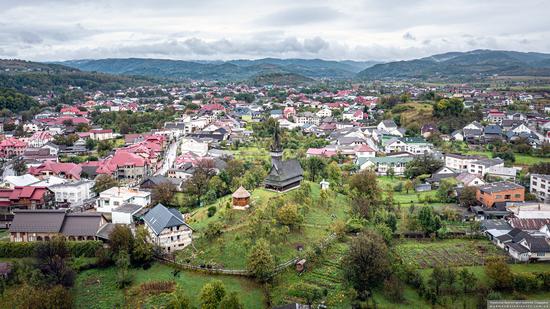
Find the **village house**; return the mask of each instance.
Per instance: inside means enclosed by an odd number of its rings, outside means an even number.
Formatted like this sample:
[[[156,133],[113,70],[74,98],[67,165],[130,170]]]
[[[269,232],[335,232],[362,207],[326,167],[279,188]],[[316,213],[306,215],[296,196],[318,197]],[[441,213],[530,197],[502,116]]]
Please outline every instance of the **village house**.
[[[10,234],[10,241],[17,242],[47,241],[59,235],[65,236],[69,240],[98,240],[97,233],[107,224],[107,220],[101,213],[68,213],[64,210],[56,210],[51,209],[47,210],[18,210],[14,211],[14,218],[9,230]]]
[[[501,159],[497,157],[498,158],[488,159],[482,159],[471,162],[468,165],[468,169],[467,171],[472,174],[477,174],[483,176],[488,173],[488,172],[490,168],[499,167],[504,167],[504,161]]]
[[[476,197],[477,201],[487,207],[492,207],[496,204],[504,204],[507,202],[519,202],[524,201],[525,196],[525,188],[522,186],[511,182],[503,181],[501,182],[491,183],[479,186],[476,193]]]
[[[36,167],[30,167],[28,171],[30,174],[36,176],[41,179],[45,179],[53,175],[63,178],[71,180],[79,180],[82,169],[80,166],[74,163],[62,163],[49,161],[45,161],[45,162]]]
[[[51,133],[47,131],[38,131],[33,134],[28,140],[28,146],[38,148],[43,146],[54,139]]]
[[[394,175],[403,175],[405,171],[407,163],[413,160],[412,156],[387,156],[385,157],[357,157],[356,163],[359,167],[360,170],[369,169],[373,169],[377,175],[382,176],[386,176],[391,169]]]
[[[111,139],[115,138],[114,137],[113,130],[111,129],[93,129],[89,131],[90,137],[91,139],[101,141]]]
[[[31,186],[17,186],[10,189],[0,189],[0,226],[9,226],[9,225],[13,218],[13,210],[22,209],[32,210],[52,207],[54,198],[53,193],[45,187]]]
[[[118,207],[124,204],[135,204],[143,206],[146,206],[151,203],[151,192],[143,191],[136,189],[124,187],[114,187],[99,193],[99,198],[97,199],[96,210],[99,212],[112,212],[113,209]]]
[[[170,253],[184,248],[192,242],[192,230],[190,226],[186,224],[182,214],[176,208],[168,208],[161,204],[158,204],[148,211],[143,218],[143,219],[151,240],[154,244],[160,247],[166,253]]]
[[[20,156],[23,154],[27,147],[27,143],[18,139],[14,137],[10,137],[12,138],[5,139],[1,141],[0,142],[0,157],[5,158],[10,158],[16,156]]]
[[[444,162],[445,166],[450,168],[459,172],[467,172],[470,164],[471,163],[480,159],[480,157],[478,156],[473,156],[448,153],[450,154],[445,154],[444,158]]]
[[[65,182],[67,183],[53,185],[48,187],[54,194],[55,198],[55,202],[59,204],[68,204],[71,206],[80,206],[84,204],[84,202],[90,199],[95,196],[95,194],[92,189],[95,182],[90,180],[81,180],[74,182]]]

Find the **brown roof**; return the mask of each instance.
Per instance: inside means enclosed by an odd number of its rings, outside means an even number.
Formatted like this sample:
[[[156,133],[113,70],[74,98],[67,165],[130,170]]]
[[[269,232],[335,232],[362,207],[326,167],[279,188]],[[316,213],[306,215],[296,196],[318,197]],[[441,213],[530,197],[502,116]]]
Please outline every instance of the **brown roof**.
[[[248,198],[252,195],[242,186],[240,186],[232,195],[233,198]]]
[[[522,230],[538,230],[543,226],[547,224],[550,224],[550,219],[544,218],[511,218],[509,222],[512,227],[521,229]]]
[[[61,233],[66,236],[91,236],[96,235],[101,226],[102,214],[100,213],[70,213],[65,216],[64,223],[61,230]]]
[[[67,213],[63,210],[18,210],[14,212],[15,216],[10,227],[10,232],[43,233],[60,233],[66,236],[95,236],[98,231],[101,227],[101,223],[103,216],[101,213]]]
[[[65,210],[14,210],[14,218],[10,227],[10,232],[45,233],[56,233],[60,232],[64,220],[65,214]]]

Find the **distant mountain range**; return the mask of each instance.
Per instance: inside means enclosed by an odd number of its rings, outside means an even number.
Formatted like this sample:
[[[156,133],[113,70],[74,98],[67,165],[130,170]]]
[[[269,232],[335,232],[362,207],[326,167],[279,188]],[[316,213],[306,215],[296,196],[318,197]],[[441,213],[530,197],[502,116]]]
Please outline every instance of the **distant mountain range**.
[[[368,61],[331,61],[316,59],[283,59],[269,58],[254,60],[208,61],[192,61],[134,58],[121,59],[75,60],[59,62],[56,63],[86,71],[94,71],[113,74],[136,75],[177,80],[193,79],[198,80],[241,81],[256,79],[264,75],[279,74],[291,74],[295,77],[301,76],[305,79],[320,79],[324,78],[339,79],[353,79],[357,73],[380,62]]]
[[[475,50],[467,52],[451,52],[413,60],[392,62],[374,65],[358,73],[357,77],[364,80],[375,79],[456,79],[466,79],[489,76],[497,74],[503,76],[550,76],[550,54],[536,53],[531,52],[527,53],[510,51],[484,50]]]
[[[21,60],[8,60],[0,59],[0,88],[11,88],[28,95],[41,95],[51,91],[56,92],[61,92],[69,86],[74,86],[79,87],[86,91],[100,90],[105,91],[111,91],[139,85],[149,85],[155,82],[152,78],[124,76],[118,76],[109,74],[93,72],[84,72],[78,69],[62,65],[56,64],[41,63]]]

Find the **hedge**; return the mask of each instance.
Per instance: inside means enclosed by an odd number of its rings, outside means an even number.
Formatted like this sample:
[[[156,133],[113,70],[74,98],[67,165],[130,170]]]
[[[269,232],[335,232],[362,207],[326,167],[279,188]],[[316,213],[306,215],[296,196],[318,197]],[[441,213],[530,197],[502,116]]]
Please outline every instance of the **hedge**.
[[[7,242],[3,241],[5,242],[0,242],[0,258],[18,258],[31,257],[34,255],[35,249],[41,242]],[[77,257],[95,257],[96,252],[102,245],[102,241],[67,241],[67,245],[70,252],[72,256]]]

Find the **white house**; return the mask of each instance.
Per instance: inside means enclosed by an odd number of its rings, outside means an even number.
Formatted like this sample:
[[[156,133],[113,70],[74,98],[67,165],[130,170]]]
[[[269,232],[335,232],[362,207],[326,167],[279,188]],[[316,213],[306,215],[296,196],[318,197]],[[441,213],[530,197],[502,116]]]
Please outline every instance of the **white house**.
[[[164,252],[168,253],[176,251],[185,247],[192,243],[192,230],[190,226],[186,224],[182,214],[176,209],[172,208],[168,208],[161,204],[158,204],[146,213],[143,219],[151,240],[156,245],[162,248]]]
[[[182,140],[181,146],[181,152],[184,153],[191,152],[197,155],[202,157],[207,155],[208,151],[208,147],[209,147],[207,143],[200,142],[190,138],[187,138]]]
[[[144,206],[136,204],[125,204],[113,209],[111,215],[112,213],[112,224],[125,224],[129,225],[134,223],[134,216],[138,214],[139,212],[143,210]]]
[[[467,172],[469,164],[479,159],[479,157],[475,156],[471,156],[456,154],[446,154],[444,160],[445,158],[445,166],[457,171],[462,172]]]
[[[382,175],[384,176],[388,174],[388,171],[393,170],[394,175],[403,175],[405,171],[406,164],[412,160],[413,160],[413,156],[388,156],[386,157],[361,157],[357,158],[356,163],[359,166],[360,170],[371,169],[376,172],[377,175]]]
[[[81,180],[76,182],[68,182],[60,184],[53,185],[48,187],[55,195],[55,201],[58,203],[70,203],[71,206],[80,206],[87,200],[95,196],[95,193],[91,190],[95,182],[90,180]]]
[[[538,174],[531,174],[530,181],[530,192],[536,195],[540,199],[544,201],[550,200],[550,175]]]
[[[111,129],[93,129],[89,131],[91,139],[100,141],[104,140],[113,139],[114,137],[113,130]]]
[[[100,193],[97,202],[97,212],[112,212],[113,209],[118,207],[124,204],[135,204],[143,206],[147,206],[151,201],[151,193],[146,191],[142,191],[138,189],[123,187],[114,187],[104,191]]]
[[[504,162],[502,159],[498,158],[493,158],[495,159],[483,159],[475,161],[469,163],[468,168],[468,172],[472,174],[478,174],[482,176],[485,176],[488,172],[490,168],[495,167],[504,167]]]

